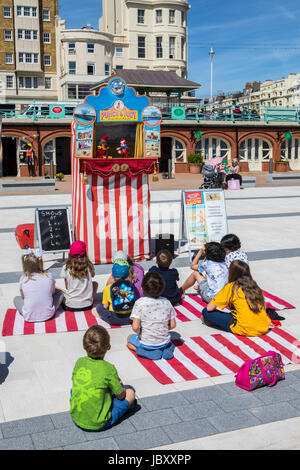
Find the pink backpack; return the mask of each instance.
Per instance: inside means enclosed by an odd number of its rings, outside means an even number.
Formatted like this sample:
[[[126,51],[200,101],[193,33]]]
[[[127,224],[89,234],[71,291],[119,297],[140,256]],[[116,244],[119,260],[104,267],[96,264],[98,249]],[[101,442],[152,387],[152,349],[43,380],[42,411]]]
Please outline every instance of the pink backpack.
[[[269,351],[263,356],[258,357],[258,358],[246,361],[240,368],[236,376],[236,380],[235,381],[236,385],[248,391],[251,391],[264,385],[273,386],[279,380],[285,379],[285,374],[281,356],[280,354],[273,351]]]

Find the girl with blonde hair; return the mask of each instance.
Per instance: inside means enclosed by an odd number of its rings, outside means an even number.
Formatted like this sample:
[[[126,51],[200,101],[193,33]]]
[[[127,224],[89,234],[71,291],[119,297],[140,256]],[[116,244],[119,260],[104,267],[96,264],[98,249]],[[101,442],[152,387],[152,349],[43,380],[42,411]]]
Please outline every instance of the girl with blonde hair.
[[[55,281],[52,275],[44,270],[41,251],[29,249],[27,253],[22,257],[23,274],[19,282],[20,296],[14,298],[14,303],[15,307],[27,322],[40,322],[48,320],[54,316],[63,299],[63,293],[55,288]]]

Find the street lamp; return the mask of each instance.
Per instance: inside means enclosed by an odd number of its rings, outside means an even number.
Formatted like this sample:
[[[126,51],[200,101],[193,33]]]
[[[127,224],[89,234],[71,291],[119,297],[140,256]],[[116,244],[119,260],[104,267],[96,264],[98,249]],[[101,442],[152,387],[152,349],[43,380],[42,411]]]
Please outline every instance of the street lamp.
[[[211,62],[211,71],[210,76],[211,74],[210,81],[210,98],[212,102],[213,90],[213,61],[215,53],[213,49],[213,47],[211,47],[209,54]]]

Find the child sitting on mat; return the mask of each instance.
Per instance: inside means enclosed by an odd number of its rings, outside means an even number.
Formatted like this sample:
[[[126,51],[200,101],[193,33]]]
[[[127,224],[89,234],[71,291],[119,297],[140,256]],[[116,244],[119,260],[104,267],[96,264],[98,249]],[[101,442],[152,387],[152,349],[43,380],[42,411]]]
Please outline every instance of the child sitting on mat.
[[[209,303],[228,281],[228,270],[225,263],[225,251],[219,243],[215,242],[208,242],[199,251],[192,263],[191,267],[194,271],[187,279],[181,288],[183,294],[188,288],[192,287],[196,283],[198,284],[197,289],[204,302]]]
[[[177,281],[179,281],[179,274],[176,268],[170,269],[170,266],[173,260],[172,254],[168,250],[164,249],[157,252],[156,258],[157,266],[154,266],[149,269],[149,272],[156,272],[160,274],[163,278],[165,282],[165,288],[161,296],[166,298],[170,301],[173,306],[179,303],[181,298]]]
[[[71,245],[67,261],[61,272],[61,276],[65,281],[66,290],[63,304],[64,310],[73,311],[91,310],[93,307],[93,303],[96,295],[98,284],[94,281],[91,280],[95,275],[94,267],[89,258],[86,251],[86,244],[82,241],[76,241]]]
[[[246,253],[242,250],[241,249],[241,244],[240,240],[236,235],[232,234],[226,234],[221,240],[221,245],[224,249],[226,254],[225,258],[225,262],[228,270],[232,261],[238,259],[248,264],[249,264],[248,257]]]
[[[144,268],[140,265],[136,264],[132,258],[123,251],[121,249],[114,254],[112,259],[113,263],[117,260],[120,259],[126,260],[130,266],[128,279],[134,284],[136,299],[137,299],[143,296],[143,292],[141,286],[142,280],[144,276]],[[106,285],[113,284],[114,280],[112,273],[108,280]]]
[[[24,317],[25,321],[30,322],[40,322],[48,320],[54,316],[63,299],[63,293],[55,288],[55,281],[51,274],[44,271],[42,257],[38,250],[34,251],[29,249],[27,254],[22,256],[23,274],[19,282],[20,296],[14,298],[14,304],[19,313]]]
[[[135,300],[136,300],[134,287],[128,278],[129,274],[129,265],[127,261],[123,259],[117,259],[114,264],[112,269],[113,283],[106,285],[103,291],[103,295],[102,304],[97,305],[97,307],[92,311],[95,316],[99,315],[102,319],[111,325],[118,325],[118,326],[131,324],[130,316]]]
[[[215,297],[202,312],[204,322],[207,322],[224,330],[238,335],[247,336],[259,336],[264,334],[268,331],[271,321],[266,312],[263,292],[252,278],[248,264],[239,260],[235,260],[230,264],[229,273],[229,282]],[[232,312],[227,313],[216,310],[219,309],[225,309],[228,305]]]
[[[136,352],[138,356],[154,360],[158,360],[162,358],[170,360],[173,356],[175,347],[171,341],[169,330],[176,328],[176,313],[170,302],[165,298],[161,296],[165,288],[165,283],[161,275],[155,272],[148,272],[144,277],[142,285],[144,296],[136,301],[131,315],[132,323],[132,328],[135,334],[130,335],[127,340],[127,344],[128,348]]]
[[[133,388],[125,388],[120,380],[115,366],[104,360],[105,355],[110,348],[110,337],[106,329],[98,324],[89,328],[86,332],[83,338],[83,347],[87,353],[87,357],[82,357],[78,359],[75,365],[72,376],[72,389],[70,403],[70,414],[75,424],[82,429],[88,431],[102,431],[116,424],[125,413],[133,409],[136,405],[135,394]]]

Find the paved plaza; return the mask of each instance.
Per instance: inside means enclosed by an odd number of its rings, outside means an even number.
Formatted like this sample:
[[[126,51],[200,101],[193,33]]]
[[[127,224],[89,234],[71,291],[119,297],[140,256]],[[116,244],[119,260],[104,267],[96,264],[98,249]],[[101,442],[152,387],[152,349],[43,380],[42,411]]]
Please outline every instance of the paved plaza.
[[[85,433],[74,426],[68,413],[72,371],[76,360],[85,353],[82,348],[83,332],[59,333],[8,337],[2,338],[1,349],[2,364],[0,370],[0,449],[232,449],[300,449],[300,364],[286,366],[286,380],[277,384],[274,388],[266,388],[249,393],[235,387],[233,374],[161,386],[125,347],[130,328],[110,329],[112,347],[105,358],[115,365],[122,380],[135,388],[138,400],[138,410],[117,426],[102,433]],[[283,328],[293,336],[300,339],[299,263],[300,259],[300,186],[265,187],[247,188],[242,191],[225,191],[229,231],[238,235],[242,242],[242,248],[248,253],[253,276],[262,288],[295,305],[296,309],[283,311]],[[1,259],[0,286],[0,312],[1,328],[6,310],[13,307],[13,297],[18,294],[18,283],[21,273],[21,251],[16,242],[14,234],[15,227],[21,223],[34,222],[34,208],[40,206],[71,205],[71,194],[60,193],[51,195],[1,195],[0,200],[0,253]],[[151,219],[152,238],[159,233],[173,233],[178,241],[181,190],[165,190],[152,190]],[[182,337],[201,336],[217,332],[198,321],[177,324],[176,330]],[[45,267],[51,271],[57,280],[57,285],[63,288],[63,280],[59,278],[62,261],[61,255],[46,255],[44,259]],[[172,263],[179,271],[181,284],[190,272],[188,253],[184,250]],[[112,266],[96,266],[96,278],[101,292]],[[154,264],[153,260],[142,264],[146,269]]]

